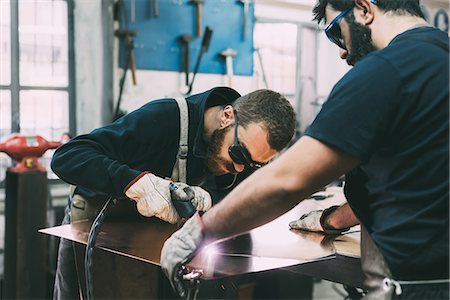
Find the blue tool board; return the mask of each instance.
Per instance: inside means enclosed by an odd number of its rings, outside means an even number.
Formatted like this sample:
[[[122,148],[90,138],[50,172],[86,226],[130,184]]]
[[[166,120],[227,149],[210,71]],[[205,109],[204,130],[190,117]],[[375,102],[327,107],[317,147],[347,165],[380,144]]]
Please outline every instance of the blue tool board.
[[[131,22],[131,0],[124,0],[122,13],[120,13],[120,29],[128,29],[136,32],[134,39],[134,56],[137,69],[174,71],[183,72],[184,47],[179,40],[180,35],[189,34],[194,38],[189,44],[190,50],[189,65],[192,73],[200,48],[205,26],[209,26],[213,31],[208,51],[204,53],[199,66],[199,73],[226,74],[225,58],[219,54],[227,48],[231,48],[238,52],[233,59],[234,75],[253,75],[253,47],[254,5],[250,2],[246,22],[246,40],[243,39],[243,23],[244,5],[238,0],[205,0],[202,6],[202,28],[200,37],[196,37],[196,6],[189,0],[158,0],[159,14],[158,18],[153,16],[153,0],[134,0],[135,13],[134,22]],[[119,65],[124,68],[126,60],[126,52],[124,39],[120,39],[119,60]]]

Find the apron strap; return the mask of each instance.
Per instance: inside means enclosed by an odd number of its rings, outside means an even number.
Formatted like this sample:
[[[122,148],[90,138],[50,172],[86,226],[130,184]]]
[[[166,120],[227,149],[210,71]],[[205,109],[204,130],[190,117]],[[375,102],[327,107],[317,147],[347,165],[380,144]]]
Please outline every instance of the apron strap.
[[[365,277],[364,286],[369,292],[365,299],[375,299],[386,300],[391,299],[393,291],[390,286],[387,291],[383,282],[384,278],[392,278],[392,276],[388,266],[382,255],[372,239],[369,233],[363,224],[361,224],[361,267]]]
[[[175,98],[178,105],[180,113],[180,132],[179,147],[177,155],[177,159],[173,169],[171,179],[176,182],[178,181],[181,182],[186,183],[187,178],[186,177],[187,173],[186,169],[187,165],[188,143],[188,127],[189,123],[188,108],[187,104],[186,99],[182,97]]]

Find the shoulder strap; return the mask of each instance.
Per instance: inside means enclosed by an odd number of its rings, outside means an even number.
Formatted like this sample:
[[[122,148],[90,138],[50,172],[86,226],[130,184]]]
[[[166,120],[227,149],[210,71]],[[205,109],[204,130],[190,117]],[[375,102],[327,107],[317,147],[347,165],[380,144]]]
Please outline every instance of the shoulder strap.
[[[179,147],[177,155],[177,160],[174,166],[171,177],[172,181],[177,181],[181,182],[186,183],[186,171],[188,148],[188,130],[189,122],[188,109],[186,99],[182,97],[179,97],[175,99],[178,105],[180,113],[180,132]]]
[[[449,52],[449,43],[446,43],[431,37],[428,35],[421,33],[413,33],[415,34],[410,34],[397,37],[396,41],[413,40],[427,42],[432,44],[446,51],[447,52]]]

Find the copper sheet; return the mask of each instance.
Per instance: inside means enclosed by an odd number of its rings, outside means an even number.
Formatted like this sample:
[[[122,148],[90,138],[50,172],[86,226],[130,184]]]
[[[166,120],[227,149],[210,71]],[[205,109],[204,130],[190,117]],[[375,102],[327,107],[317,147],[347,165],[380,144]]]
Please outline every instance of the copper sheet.
[[[96,246],[102,249],[149,263],[159,265],[160,261],[160,254],[164,241],[177,229],[177,225],[172,225],[155,218],[151,218],[144,220],[120,222],[105,222],[102,226],[96,241]],[[76,223],[48,228],[39,231],[43,233],[68,239],[82,244],[86,244],[92,222],[79,222]]]
[[[204,279],[220,277],[226,275],[236,275],[292,266],[319,260],[334,258],[335,250],[332,240],[322,234],[305,232],[289,229],[288,223],[313,208],[311,202],[304,201],[295,208],[279,218],[267,224],[235,238],[208,246],[196,256],[190,264],[191,267],[204,269]],[[97,239],[96,246],[105,250],[153,264],[159,265],[160,254],[164,241],[177,229],[177,225],[172,225],[155,218],[148,218],[138,221],[108,222],[104,223]],[[91,224],[87,221],[73,224],[44,229],[39,232],[61,237],[81,243],[85,245]],[[360,247],[352,241],[348,247]],[[305,210],[305,204],[310,206]]]
[[[335,249],[338,254],[350,257],[359,258],[361,257],[360,242],[360,231],[358,225],[358,230],[352,231],[349,232],[337,237],[333,241],[333,245]]]

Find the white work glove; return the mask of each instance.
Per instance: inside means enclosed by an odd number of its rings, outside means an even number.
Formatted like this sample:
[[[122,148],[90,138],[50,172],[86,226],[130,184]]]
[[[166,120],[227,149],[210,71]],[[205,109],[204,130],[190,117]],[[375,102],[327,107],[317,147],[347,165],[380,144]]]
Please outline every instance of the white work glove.
[[[171,196],[169,188],[171,181],[159,177],[149,172],[145,172],[141,174],[125,188],[125,195],[129,198],[137,202],[137,208],[140,214],[147,217],[155,216],[167,222],[174,224],[180,220],[180,217],[173,205],[171,200]],[[211,198],[207,192],[199,187],[191,187],[195,194],[191,201],[195,209],[205,211],[211,207]],[[182,183],[174,183],[177,185],[189,186]]]
[[[174,224],[180,220],[179,216],[172,204],[169,188],[170,181],[158,177],[151,173],[143,172],[125,188],[125,195],[129,198],[137,202],[137,209],[141,215],[148,217],[155,216],[167,222]]]
[[[190,261],[199,250],[204,238],[203,231],[203,222],[198,212],[197,212],[184,224],[182,228],[175,232],[164,244],[162,249],[160,261],[162,270],[168,278],[171,283],[172,287],[178,294],[182,298],[186,296],[187,290],[186,282],[183,278],[184,265]]]
[[[303,215],[297,220],[290,222],[289,225],[292,229],[296,229],[306,231],[318,232],[322,232],[328,234],[339,234],[350,229],[350,228],[337,229],[327,225],[326,220],[329,215],[336,210],[340,206],[333,206],[323,210],[315,210],[310,212]]]

